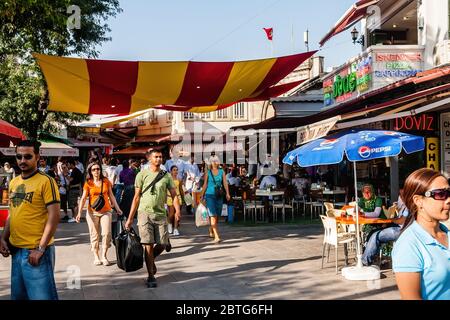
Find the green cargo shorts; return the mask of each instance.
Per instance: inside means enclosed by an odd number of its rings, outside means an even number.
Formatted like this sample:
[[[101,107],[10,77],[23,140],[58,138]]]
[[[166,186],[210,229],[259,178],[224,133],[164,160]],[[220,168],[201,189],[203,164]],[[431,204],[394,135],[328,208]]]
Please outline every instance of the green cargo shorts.
[[[159,244],[166,245],[169,243],[169,239],[168,226],[167,219],[161,220],[157,220],[152,218],[149,213],[140,211],[138,213],[138,220],[137,224],[140,238],[141,238],[141,244]]]

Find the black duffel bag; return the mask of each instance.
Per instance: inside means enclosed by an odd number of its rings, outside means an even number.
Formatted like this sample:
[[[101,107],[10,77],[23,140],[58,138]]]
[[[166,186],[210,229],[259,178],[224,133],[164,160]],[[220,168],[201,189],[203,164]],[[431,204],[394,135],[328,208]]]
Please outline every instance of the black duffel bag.
[[[144,259],[143,254],[144,256],[143,248],[140,242],[140,238],[131,227],[130,231],[125,230],[125,229],[120,232],[114,240],[116,248],[117,264],[118,267],[126,272],[130,272],[138,270],[143,267]]]

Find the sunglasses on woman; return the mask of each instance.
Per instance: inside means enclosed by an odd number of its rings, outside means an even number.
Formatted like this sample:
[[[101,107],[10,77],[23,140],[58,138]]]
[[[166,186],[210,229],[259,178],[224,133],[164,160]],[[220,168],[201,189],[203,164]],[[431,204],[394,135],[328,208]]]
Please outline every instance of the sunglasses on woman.
[[[435,200],[445,200],[448,198],[450,198],[450,188],[445,188],[443,189],[438,189],[427,191],[425,192],[424,196],[433,198]]]
[[[100,171],[100,168],[92,168],[91,171]]]

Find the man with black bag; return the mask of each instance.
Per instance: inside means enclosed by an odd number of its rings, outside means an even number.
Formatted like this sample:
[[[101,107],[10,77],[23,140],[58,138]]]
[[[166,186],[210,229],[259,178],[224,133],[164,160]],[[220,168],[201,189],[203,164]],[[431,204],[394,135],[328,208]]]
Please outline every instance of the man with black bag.
[[[180,204],[176,195],[176,189],[172,178],[167,172],[160,169],[162,161],[162,153],[157,150],[151,150],[147,155],[150,165],[149,169],[145,169],[138,173],[135,182],[135,195],[131,207],[130,214],[125,224],[125,229],[130,231],[136,211],[138,211],[138,224],[139,233],[144,250],[145,260],[148,273],[148,277],[146,283],[149,288],[157,287],[157,283],[154,275],[157,271],[154,259],[163,252],[169,244],[167,213],[165,207],[167,192],[168,190],[172,198],[176,217],[180,219]]]

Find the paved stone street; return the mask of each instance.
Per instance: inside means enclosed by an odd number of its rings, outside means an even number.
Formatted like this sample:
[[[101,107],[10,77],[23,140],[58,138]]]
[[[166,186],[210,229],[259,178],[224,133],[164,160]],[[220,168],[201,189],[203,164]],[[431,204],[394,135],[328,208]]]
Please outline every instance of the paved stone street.
[[[56,234],[57,255],[55,275],[60,299],[84,299],[88,300],[103,299],[217,299],[221,300],[236,299],[399,299],[392,270],[382,270],[382,279],[378,282],[350,282],[335,274],[333,249],[330,254],[330,262],[321,270],[322,237],[323,229],[321,224],[305,225],[269,225],[259,224],[254,227],[231,226],[221,223],[220,228],[224,242],[217,245],[212,243],[205,228],[196,229],[192,217],[185,216],[181,228],[182,235],[171,240],[174,249],[169,253],[163,253],[157,261],[158,273],[158,288],[148,289],[143,282],[146,277],[146,268],[130,273],[125,273],[114,264],[110,266],[93,266],[93,258],[89,250],[89,237],[87,223],[75,224],[61,223]],[[10,259],[0,258],[0,299],[9,299],[10,289]],[[116,261],[115,252],[113,247],[107,254],[112,263]],[[76,289],[76,275],[78,269],[81,281]],[[340,266],[344,265],[342,249],[340,253]]]

